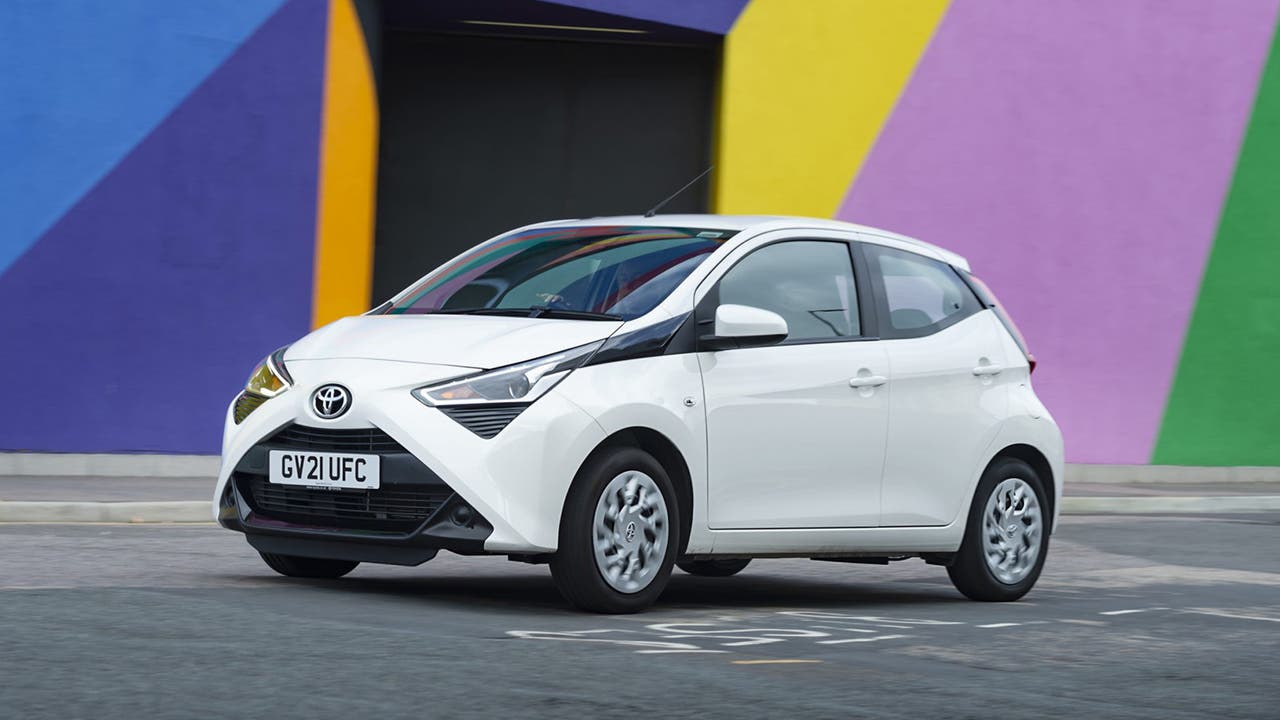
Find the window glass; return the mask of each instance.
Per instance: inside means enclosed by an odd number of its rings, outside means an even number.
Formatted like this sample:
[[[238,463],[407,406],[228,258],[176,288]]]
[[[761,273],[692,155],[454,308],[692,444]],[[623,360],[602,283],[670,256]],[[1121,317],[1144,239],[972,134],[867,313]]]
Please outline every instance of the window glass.
[[[888,309],[888,322],[891,329],[916,334],[941,328],[976,310],[976,300],[972,293],[949,265],[909,252],[877,246],[872,251],[877,255]]]
[[[789,241],[770,245],[755,251],[734,266],[719,282],[719,300],[721,304],[738,304],[769,310],[781,315],[788,324],[788,341],[857,337],[861,333],[854,280],[848,245],[841,242],[807,241]]]
[[[671,293],[692,271],[734,233],[730,231],[690,228],[590,226],[582,227],[532,229],[503,236],[478,247],[432,273],[387,310],[390,314],[427,314],[439,312],[516,313],[526,310],[596,313],[630,320],[645,314]]]

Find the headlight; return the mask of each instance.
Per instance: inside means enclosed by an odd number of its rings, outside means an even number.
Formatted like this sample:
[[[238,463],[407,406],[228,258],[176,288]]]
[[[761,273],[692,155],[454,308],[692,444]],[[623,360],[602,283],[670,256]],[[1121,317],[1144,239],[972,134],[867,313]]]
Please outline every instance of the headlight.
[[[572,371],[586,362],[603,342],[596,342],[523,363],[489,371],[462,379],[416,389],[412,395],[428,406],[445,406],[499,402],[517,402],[530,403],[547,392]]]
[[[272,398],[288,389],[292,386],[292,379],[285,367],[283,357],[287,347],[278,350],[266,357],[255,369],[246,384],[246,391],[268,398]]]

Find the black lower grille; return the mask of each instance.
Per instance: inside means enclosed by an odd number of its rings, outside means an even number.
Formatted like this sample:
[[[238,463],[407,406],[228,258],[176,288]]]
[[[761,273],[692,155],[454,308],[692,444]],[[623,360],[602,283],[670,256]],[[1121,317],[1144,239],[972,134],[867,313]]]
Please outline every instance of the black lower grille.
[[[400,453],[407,452],[404,447],[379,428],[349,429],[317,428],[298,425],[289,425],[266,441],[270,445],[321,451],[349,452]]]
[[[265,477],[251,476],[241,483],[242,492],[247,491],[247,499],[254,510],[267,517],[289,522],[339,528],[359,528],[366,527],[382,530],[407,531],[414,529],[433,514],[452,494],[446,486],[409,486],[371,490],[318,490],[304,487],[269,483]]]
[[[487,439],[493,438],[515,419],[528,406],[527,402],[518,404],[490,404],[467,406],[445,406],[440,408],[442,412],[480,437]]]

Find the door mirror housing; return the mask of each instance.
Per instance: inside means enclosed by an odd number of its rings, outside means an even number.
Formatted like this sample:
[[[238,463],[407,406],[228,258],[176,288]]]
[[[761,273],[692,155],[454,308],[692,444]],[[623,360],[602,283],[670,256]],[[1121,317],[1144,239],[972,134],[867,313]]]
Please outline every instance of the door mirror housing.
[[[714,350],[764,346],[776,344],[788,337],[789,331],[785,318],[771,311],[751,306],[731,304],[722,304],[716,308],[714,335],[701,337],[700,342],[705,349]]]

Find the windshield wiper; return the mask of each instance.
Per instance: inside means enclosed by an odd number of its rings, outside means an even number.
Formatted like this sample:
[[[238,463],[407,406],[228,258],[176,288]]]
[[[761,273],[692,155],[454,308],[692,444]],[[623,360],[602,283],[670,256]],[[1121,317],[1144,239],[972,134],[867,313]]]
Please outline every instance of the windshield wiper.
[[[625,319],[620,315],[588,311],[554,308],[543,306],[532,306],[524,308],[461,308],[449,309],[434,311],[439,314],[464,314],[540,318],[621,321]]]

